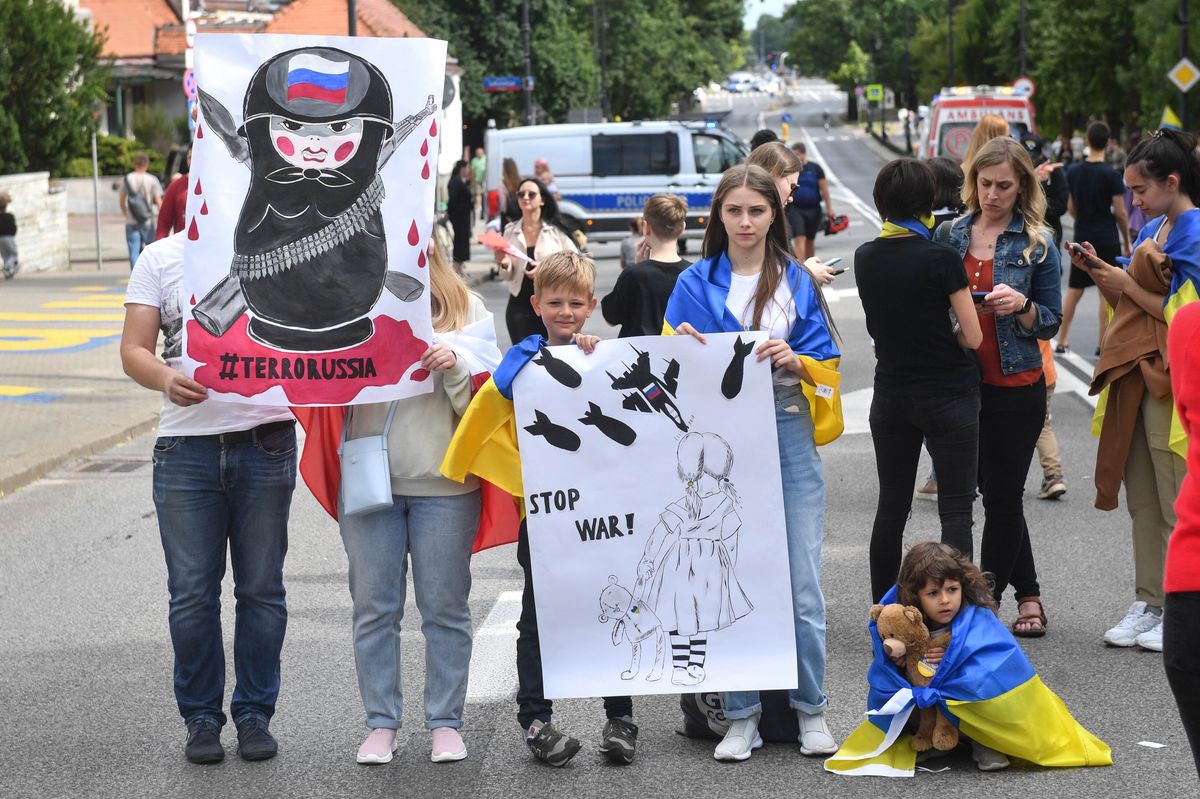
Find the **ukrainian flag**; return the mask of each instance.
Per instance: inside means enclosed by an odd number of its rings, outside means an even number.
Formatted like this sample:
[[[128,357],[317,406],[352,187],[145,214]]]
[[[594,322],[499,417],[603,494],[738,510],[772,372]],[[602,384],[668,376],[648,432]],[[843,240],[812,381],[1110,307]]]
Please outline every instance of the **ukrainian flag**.
[[[1047,767],[1103,766],[1113,764],[1110,748],[1075,721],[1061,700],[1040,679],[1011,634],[992,611],[966,603],[953,621],[951,642],[929,686],[913,687],[885,654],[874,620],[868,626],[875,656],[868,672],[868,717],[825,764],[826,770],[837,774],[900,777],[914,774],[916,754],[904,729],[913,709],[937,706],[964,735],[1001,753]],[[896,602],[897,590],[894,586],[882,600],[883,604]]]
[[[840,353],[832,339],[822,308],[817,288],[811,277],[794,263],[788,262],[785,276],[794,298],[797,316],[789,338],[790,346],[807,370],[815,385],[802,382],[801,386],[810,406],[814,423],[816,445],[827,444],[840,436],[844,428],[840,391]],[[671,335],[680,324],[688,322],[700,333],[740,332],[746,329],[726,306],[731,281],[732,267],[725,253],[718,257],[702,259],[685,270],[679,277],[668,302],[663,328],[663,335]]]

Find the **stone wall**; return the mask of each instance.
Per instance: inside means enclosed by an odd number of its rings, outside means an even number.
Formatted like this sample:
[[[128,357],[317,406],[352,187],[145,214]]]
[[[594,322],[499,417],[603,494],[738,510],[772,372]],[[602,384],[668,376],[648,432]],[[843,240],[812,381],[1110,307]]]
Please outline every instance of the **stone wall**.
[[[8,210],[15,215],[18,231],[16,239],[22,271],[37,271],[67,269],[69,261],[69,235],[66,191],[58,182],[50,183],[48,172],[0,175],[0,190],[11,195],[12,201]]]
[[[69,178],[58,181],[65,185],[66,189],[69,214],[73,216],[93,216],[95,207],[95,197],[92,177],[86,178]],[[99,179],[98,197],[100,205],[100,215],[122,215],[119,205],[118,195],[123,176],[102,176]]]

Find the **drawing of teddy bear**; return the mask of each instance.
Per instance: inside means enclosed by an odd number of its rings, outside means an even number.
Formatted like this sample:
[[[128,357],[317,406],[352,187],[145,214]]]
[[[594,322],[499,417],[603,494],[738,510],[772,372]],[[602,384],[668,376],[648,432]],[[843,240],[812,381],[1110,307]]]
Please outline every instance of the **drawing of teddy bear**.
[[[605,624],[615,620],[610,638],[614,646],[619,646],[623,637],[630,642],[632,649],[631,661],[628,669],[621,674],[622,680],[631,680],[640,672],[642,645],[649,638],[654,637],[655,657],[652,669],[645,679],[650,682],[661,679],[665,661],[665,636],[660,621],[652,609],[639,600],[627,589],[618,584],[618,578],[614,575],[609,575],[609,585],[602,590],[600,597],[601,613],[598,620]]]

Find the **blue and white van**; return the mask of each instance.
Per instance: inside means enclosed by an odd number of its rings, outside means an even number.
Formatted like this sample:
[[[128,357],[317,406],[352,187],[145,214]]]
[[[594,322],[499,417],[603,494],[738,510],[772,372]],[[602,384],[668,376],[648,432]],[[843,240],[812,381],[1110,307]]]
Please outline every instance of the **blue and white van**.
[[[724,170],[743,161],[750,148],[732,133],[706,122],[652,121],[646,122],[557,124],[488,130],[486,139],[487,161],[486,185],[489,216],[496,216],[503,159],[513,158],[522,176],[533,176],[535,160],[545,157],[561,193],[560,212],[568,226],[585,231],[591,241],[617,241],[628,235],[630,221],[639,217],[647,199],[660,191],[685,197],[689,206],[685,238],[701,238],[711,205],[712,194]]]

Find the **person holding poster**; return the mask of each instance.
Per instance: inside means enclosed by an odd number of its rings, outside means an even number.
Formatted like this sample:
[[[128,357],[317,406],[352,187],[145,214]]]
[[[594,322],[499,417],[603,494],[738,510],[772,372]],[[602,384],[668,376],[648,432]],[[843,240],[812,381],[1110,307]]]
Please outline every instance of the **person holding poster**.
[[[798,713],[801,752],[806,755],[832,754],[838,748],[823,715],[828,701],[823,690],[825,663],[825,605],[819,584],[825,501],[824,478],[816,446],[834,440],[842,431],[838,365],[841,357],[832,337],[835,331],[829,311],[810,271],[790,259],[784,210],[774,181],[768,171],[754,165],[740,165],[727,170],[717,188],[703,244],[703,258],[682,273],[668,302],[663,333],[689,334],[704,343],[704,333],[767,330],[770,336],[756,351],[757,360],[770,359],[774,370],[776,412],[796,643],[798,687],[789,692],[789,704]],[[757,731],[762,708],[758,690],[722,694],[724,713],[732,724],[713,754],[717,760],[745,761],[763,742]]]
[[[280,656],[287,620],[282,570],[288,542],[288,521],[296,471],[296,438],[292,413],[286,408],[210,401],[206,388],[180,371],[183,315],[187,295],[182,292],[185,234],[180,233],[150,244],[138,259],[130,277],[120,350],[124,371],[140,385],[163,393],[164,399],[153,455],[153,495],[168,573],[169,625],[174,654],[174,689],[179,711],[187,726],[186,758],[195,764],[215,763],[225,758],[220,739],[225,678],[220,599],[227,549],[233,570],[236,602],[234,649],[236,681],[230,711],[238,731],[239,753],[246,761],[272,758],[278,746],[268,727],[280,688]],[[164,337],[162,361],[155,355],[159,329]]]
[[[534,278],[532,307],[546,326],[549,336],[532,335],[510,348],[491,379],[479,391],[453,437],[440,470],[446,477],[461,482],[475,475],[523,499],[524,492],[512,391],[515,377],[547,346],[577,345],[586,353],[591,353],[600,339],[580,332],[596,306],[594,265],[586,256],[572,252],[558,252],[541,261]],[[553,704],[544,693],[541,646],[538,627],[527,524],[523,509],[516,554],[524,574],[521,615],[517,625],[518,718],[527,745],[536,758],[554,767],[564,767],[582,747],[582,743],[551,724]],[[606,719],[600,751],[613,762],[628,764],[634,759],[638,728],[632,719],[632,699],[628,696],[603,697]],[[525,181],[521,188],[522,194],[535,181]],[[521,197],[523,209],[530,198]]]
[[[386,433],[393,500],[391,507],[355,515],[342,511],[338,520],[348,560],[353,616],[355,659],[360,692],[371,732],[357,751],[357,763],[374,764],[391,762],[402,717],[401,624],[404,614],[408,558],[412,561],[413,583],[425,638],[425,724],[432,734],[432,762],[460,761],[468,755],[460,734],[472,646],[471,615],[469,605],[471,552],[480,518],[480,488],[474,476],[461,483],[446,479],[437,470],[450,439],[472,396],[472,373],[492,372],[500,361],[492,315],[451,269],[439,247],[429,248],[432,318],[438,340],[422,355],[420,367],[428,371],[433,392],[396,402],[353,406],[346,416],[345,440]]]

